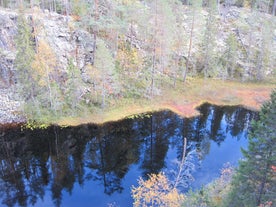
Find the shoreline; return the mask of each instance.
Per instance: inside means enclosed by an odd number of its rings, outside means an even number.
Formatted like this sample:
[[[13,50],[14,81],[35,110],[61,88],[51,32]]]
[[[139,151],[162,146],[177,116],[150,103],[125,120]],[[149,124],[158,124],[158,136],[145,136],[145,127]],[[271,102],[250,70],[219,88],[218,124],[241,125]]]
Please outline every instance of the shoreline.
[[[205,103],[222,106],[239,106],[254,111],[259,111],[262,105],[265,101],[269,100],[271,92],[276,86],[276,84],[270,83],[242,83],[233,81],[213,80],[207,80],[207,85],[205,80],[203,79],[190,81],[185,87],[175,91],[172,89],[166,91],[160,96],[155,97],[151,100],[133,101],[133,103],[127,104],[119,104],[106,110],[83,117],[66,118],[59,121],[55,124],[63,126],[76,126],[82,124],[103,124],[107,122],[111,122],[121,120],[125,118],[140,114],[164,110],[169,110],[183,117],[192,117],[200,115],[196,108]],[[199,87],[203,84],[206,87]]]
[[[127,103],[121,100],[104,110],[100,110],[86,115],[87,116],[71,117],[63,117],[59,120],[52,123],[48,123],[49,125],[70,126],[76,126],[84,124],[102,124],[119,120],[140,114],[164,110],[169,110],[183,117],[191,117],[199,115],[199,113],[196,108],[205,103],[222,106],[240,106],[257,112],[265,101],[269,100],[271,91],[276,87],[276,84],[270,83],[243,83],[235,81],[228,81],[209,79],[192,79],[183,85],[183,82],[179,82],[176,88],[164,90],[163,94],[152,99],[127,100]],[[0,128],[9,128],[23,125],[27,123],[23,116],[16,112],[13,107],[11,112],[9,111],[12,119],[5,123],[0,120]],[[2,109],[2,113],[6,109]]]

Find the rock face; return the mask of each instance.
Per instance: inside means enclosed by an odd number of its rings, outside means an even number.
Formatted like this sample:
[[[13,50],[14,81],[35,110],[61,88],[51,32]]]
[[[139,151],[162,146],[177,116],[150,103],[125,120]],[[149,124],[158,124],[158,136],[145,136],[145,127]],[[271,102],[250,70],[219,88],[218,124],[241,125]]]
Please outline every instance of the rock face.
[[[13,62],[15,58],[15,46],[14,41],[13,41],[16,34],[16,30],[17,30],[15,23],[17,17],[16,13],[3,11],[4,12],[0,12],[0,87],[10,86],[11,84],[14,71],[13,70]]]
[[[57,61],[58,70],[66,74],[68,63],[71,62],[81,70],[88,65],[93,64],[94,58],[94,41],[92,36],[87,31],[75,28],[73,20],[68,17],[54,13],[50,13],[36,8],[24,14],[29,23],[33,27],[33,31],[37,41],[43,40],[51,49],[53,51]],[[4,124],[14,122],[21,122],[25,120],[23,116],[19,116],[18,113],[20,106],[20,102],[16,100],[13,94],[12,87],[16,81],[16,75],[14,66],[14,62],[16,55],[16,46],[15,39],[17,32],[17,25],[18,13],[8,10],[0,9],[0,123]]]
[[[93,64],[94,58],[94,41],[92,36],[85,30],[76,29],[73,22],[70,17],[68,17],[54,13],[43,12],[37,8],[25,14],[25,16],[35,31],[34,34],[37,40],[42,40],[47,43],[54,52],[55,55],[58,62],[58,69],[66,71],[69,61],[72,61],[77,67],[81,69],[89,64]],[[15,12],[7,10],[0,10],[0,57],[1,55],[0,64],[0,87],[9,87],[14,79],[14,69],[13,65],[16,54],[16,49],[15,38],[17,31],[17,22],[18,14]]]
[[[94,41],[92,36],[86,31],[78,29],[74,29],[72,20],[68,17],[53,13],[49,14],[42,14],[38,15],[35,15],[36,21],[42,23],[38,27],[42,29],[38,32],[37,39],[46,40],[55,53],[56,56],[59,63],[60,69],[66,70],[69,61],[73,61],[76,66],[81,69],[88,64],[93,64],[94,58],[93,59],[94,47]]]

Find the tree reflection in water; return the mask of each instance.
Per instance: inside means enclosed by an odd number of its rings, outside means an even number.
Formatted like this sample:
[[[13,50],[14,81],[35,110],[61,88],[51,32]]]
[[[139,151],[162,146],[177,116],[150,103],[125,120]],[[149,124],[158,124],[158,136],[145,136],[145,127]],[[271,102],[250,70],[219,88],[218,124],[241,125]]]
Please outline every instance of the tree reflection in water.
[[[45,130],[31,130],[18,128],[12,129],[0,129],[0,197],[2,205],[11,206],[24,206],[35,205],[38,200],[43,200],[50,189],[52,200],[55,206],[61,206],[63,192],[73,193],[75,183],[83,186],[89,181],[100,183],[104,188],[104,194],[112,195],[116,193],[123,193],[129,189],[124,190],[124,179],[134,166],[141,176],[146,177],[150,173],[157,173],[168,166],[167,159],[169,148],[175,149],[178,160],[182,157],[184,136],[188,139],[188,151],[196,149],[201,160],[210,152],[210,140],[214,140],[219,146],[229,134],[238,139],[245,134],[252,119],[256,118],[257,114],[239,107],[222,107],[205,104],[198,108],[202,115],[189,119],[180,117],[168,111],[157,112],[144,117],[124,120],[99,126],[95,125],[83,125],[76,127],[61,128],[53,126]]]

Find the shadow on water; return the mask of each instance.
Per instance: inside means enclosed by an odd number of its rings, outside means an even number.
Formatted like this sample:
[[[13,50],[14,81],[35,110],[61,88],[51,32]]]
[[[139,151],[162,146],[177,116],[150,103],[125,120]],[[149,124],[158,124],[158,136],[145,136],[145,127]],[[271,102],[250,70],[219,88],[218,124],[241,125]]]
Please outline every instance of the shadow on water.
[[[203,185],[216,177],[224,162],[236,162],[241,156],[240,147],[246,145],[246,134],[251,120],[257,117],[257,113],[238,107],[222,107],[205,104],[198,108],[202,115],[189,119],[180,117],[169,111],[153,113],[143,117],[124,120],[99,126],[95,125],[85,125],[63,128],[53,126],[45,130],[30,130],[18,128],[0,131],[0,201],[2,206],[90,206],[105,206],[109,203],[115,202],[118,206],[130,206],[132,202],[130,187],[137,184],[137,180],[139,176],[146,178],[149,173],[157,173],[168,168],[173,159],[181,159],[183,150],[183,141],[185,136],[188,140],[188,151],[196,149],[198,155],[197,166],[194,176],[196,184],[192,184],[193,189]]]

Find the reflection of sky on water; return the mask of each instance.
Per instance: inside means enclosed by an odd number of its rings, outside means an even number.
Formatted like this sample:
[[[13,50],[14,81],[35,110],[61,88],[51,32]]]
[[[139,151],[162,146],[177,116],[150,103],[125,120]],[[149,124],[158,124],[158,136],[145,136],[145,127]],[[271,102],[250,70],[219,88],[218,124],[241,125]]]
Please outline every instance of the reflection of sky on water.
[[[208,155],[206,155],[200,166],[196,171],[194,174],[195,180],[192,184],[193,189],[194,188],[199,188],[203,185],[207,184],[215,178],[220,176],[220,171],[224,166],[224,164],[229,162],[232,166],[237,166],[238,162],[239,159],[242,158],[242,154],[240,150],[241,147],[245,148],[247,145],[247,140],[245,139],[238,140],[229,136],[227,136],[223,143],[219,146],[213,141],[211,141],[210,152]]]
[[[196,151],[199,156],[193,160],[196,170],[193,174],[195,180],[192,184],[192,188],[198,188],[219,176],[220,171],[226,161],[235,166],[242,155],[239,148],[247,146],[246,134],[250,121],[257,114],[237,107],[216,107],[206,104],[199,108],[203,115],[189,119],[183,119],[168,111],[154,113],[149,117],[122,120],[121,122],[108,123],[102,126],[90,125],[64,128],[52,127],[46,130],[25,130],[17,129],[4,132],[1,140],[0,155],[1,162],[0,171],[0,201],[11,206],[16,206],[20,201],[22,206],[28,206],[33,202],[34,206],[96,206],[101,207],[110,204],[122,206],[131,206],[132,202],[131,193],[131,185],[137,185],[138,176],[146,178],[148,173],[165,171],[172,166],[172,161],[181,159],[183,151],[183,138],[187,137],[188,143],[187,153]]]

